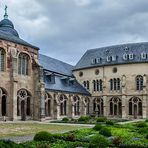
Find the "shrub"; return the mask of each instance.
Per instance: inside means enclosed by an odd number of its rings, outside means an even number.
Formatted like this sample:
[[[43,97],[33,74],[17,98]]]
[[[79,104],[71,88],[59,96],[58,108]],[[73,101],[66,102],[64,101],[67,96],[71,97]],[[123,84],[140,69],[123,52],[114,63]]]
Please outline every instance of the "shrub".
[[[11,141],[7,140],[0,140],[0,148],[24,148],[22,146],[15,143]]]
[[[138,128],[147,127],[147,124],[144,122],[138,122],[136,125]]]
[[[42,132],[38,132],[34,137],[34,141],[48,141],[53,142],[54,140],[54,139],[51,133],[49,133],[45,131],[40,131]]]
[[[105,117],[98,117],[96,120],[96,122],[104,122],[108,119]]]
[[[147,140],[148,138],[148,132],[145,137]]]
[[[138,133],[142,134],[146,132],[147,130],[148,132],[148,127],[141,127],[143,128],[139,128]]]
[[[114,122],[110,120],[106,120],[106,124],[109,125],[114,125]]]
[[[111,130],[105,127],[101,128],[101,129],[99,133],[104,136],[109,137],[112,135],[111,132]]]
[[[116,145],[114,146],[119,146],[122,142],[122,138],[120,137],[114,137],[112,140],[112,144]]]
[[[66,140],[69,141],[75,141],[76,139],[76,137],[74,133],[70,133],[66,136]]]
[[[148,122],[148,119],[146,119],[145,122]]]
[[[69,121],[69,118],[65,117],[62,119],[62,121],[67,122]]]
[[[90,119],[90,117],[88,116],[81,116],[78,120],[78,122],[88,122]]]
[[[89,148],[105,148],[109,145],[109,141],[104,137],[102,135],[96,134],[95,136],[91,138]]]
[[[101,130],[102,126],[103,125],[97,124],[93,127],[94,130],[99,131]]]
[[[35,147],[38,148],[51,148],[50,144],[43,143],[45,144],[42,143],[40,144],[39,144]]]

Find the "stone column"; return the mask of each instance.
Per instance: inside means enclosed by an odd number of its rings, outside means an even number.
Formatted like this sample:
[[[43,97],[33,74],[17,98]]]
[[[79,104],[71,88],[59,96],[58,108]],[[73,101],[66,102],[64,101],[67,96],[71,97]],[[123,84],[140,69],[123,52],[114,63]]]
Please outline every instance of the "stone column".
[[[147,96],[143,96],[142,108],[143,118],[147,118]]]
[[[126,110],[126,99],[127,101],[126,96],[122,96],[122,118],[126,118],[127,117]]]
[[[10,76],[11,84],[10,101],[10,106],[11,106],[8,113],[8,116],[10,116],[12,120],[17,120],[17,82],[18,84],[17,75],[17,54],[16,56],[17,52],[16,48],[12,48],[10,49],[11,51],[12,59],[11,68],[11,72]]]
[[[105,118],[106,116],[107,118],[109,113],[108,112],[108,106],[109,106],[107,102],[107,96],[103,96],[103,100],[104,104],[103,109]]]

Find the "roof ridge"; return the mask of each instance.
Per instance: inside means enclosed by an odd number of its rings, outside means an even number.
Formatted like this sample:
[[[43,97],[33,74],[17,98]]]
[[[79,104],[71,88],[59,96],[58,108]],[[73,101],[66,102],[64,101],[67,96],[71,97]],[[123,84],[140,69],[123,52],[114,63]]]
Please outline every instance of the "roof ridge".
[[[64,64],[68,65],[72,67],[74,67],[74,66],[70,64],[57,59],[43,54],[39,54],[42,56],[46,56],[46,57],[60,62]]]

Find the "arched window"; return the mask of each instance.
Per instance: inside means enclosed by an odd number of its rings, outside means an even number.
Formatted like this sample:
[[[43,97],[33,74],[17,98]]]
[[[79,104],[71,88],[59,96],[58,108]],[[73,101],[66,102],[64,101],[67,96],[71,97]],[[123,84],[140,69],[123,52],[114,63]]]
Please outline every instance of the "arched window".
[[[51,98],[52,100],[51,94],[50,96],[47,92],[45,95],[45,116],[48,116],[46,117],[51,116]]]
[[[1,107],[1,112],[2,116],[6,116],[7,114],[7,96],[5,91],[3,90],[5,89],[0,88],[0,93]]]
[[[99,116],[103,116],[104,111],[103,110],[103,104],[104,106],[103,100],[100,96],[99,98],[95,98],[93,102],[93,111]]]
[[[113,79],[110,79],[110,89],[112,92],[113,88]]]
[[[20,118],[23,120],[27,119],[26,118],[26,116],[31,116],[31,97],[30,93],[26,90],[24,89],[20,89],[17,94],[17,115],[22,117]]]
[[[83,84],[86,89],[86,81],[84,81]]]
[[[97,91],[102,91],[103,89],[102,82],[101,78],[100,80],[95,81],[97,82]]]
[[[97,81],[93,80],[93,90],[96,91],[96,82]]]
[[[87,81],[87,88],[89,91],[89,81]]]
[[[121,88],[121,80],[118,78],[113,78],[115,79],[110,79],[110,88],[111,92],[113,90],[120,90]]]
[[[5,71],[5,51],[4,50],[0,48],[0,71]]]
[[[67,97],[64,95],[60,95],[59,99],[60,105],[60,115],[63,116],[67,115]]]
[[[28,55],[24,53],[20,53],[18,59],[18,74],[25,75],[29,75],[29,60],[30,62],[29,58],[30,59]]]
[[[84,103],[85,101],[86,109],[86,114],[89,114],[90,112],[90,102],[89,98],[85,98]]]
[[[110,115],[115,116],[121,116],[122,114],[122,103],[120,98],[114,97],[110,100]]]
[[[143,77],[140,75],[139,74],[136,78],[136,89],[140,91],[141,90],[143,90]]]
[[[138,114],[140,116],[142,116],[142,100],[141,99],[137,97],[134,97],[130,99],[129,102],[129,115],[133,115],[135,119],[136,117],[137,119]]]
[[[27,105],[26,111],[26,115],[29,116],[30,116],[30,98],[28,96],[27,101],[27,103],[26,107]]]
[[[77,96],[76,95],[73,99],[74,103],[74,114],[75,116],[80,115],[80,98]]]

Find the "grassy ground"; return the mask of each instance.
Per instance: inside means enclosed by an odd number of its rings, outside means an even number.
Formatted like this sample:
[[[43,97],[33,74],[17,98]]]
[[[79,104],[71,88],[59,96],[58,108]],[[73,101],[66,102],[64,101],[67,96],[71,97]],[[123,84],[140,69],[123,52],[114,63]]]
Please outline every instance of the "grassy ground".
[[[71,126],[67,125],[66,126],[64,125],[50,125],[46,124],[30,123],[8,123],[2,124],[1,122],[0,127],[0,138],[9,137],[18,136],[33,135],[38,132],[41,131],[47,131],[53,133],[57,133],[64,132],[68,131],[73,130],[84,128],[83,126],[75,126],[69,125]]]

